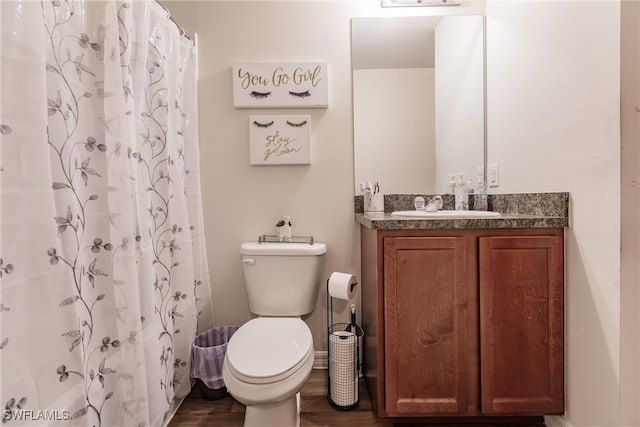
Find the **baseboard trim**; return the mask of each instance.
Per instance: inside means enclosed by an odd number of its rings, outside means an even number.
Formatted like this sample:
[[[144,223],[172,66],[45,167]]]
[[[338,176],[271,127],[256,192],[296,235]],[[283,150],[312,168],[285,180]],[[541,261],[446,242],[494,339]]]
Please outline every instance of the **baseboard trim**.
[[[545,419],[545,423],[547,427],[575,427],[570,423],[562,416],[545,416],[544,419]]]
[[[326,351],[315,351],[314,353],[315,361],[314,359],[313,369],[328,369],[328,352]]]

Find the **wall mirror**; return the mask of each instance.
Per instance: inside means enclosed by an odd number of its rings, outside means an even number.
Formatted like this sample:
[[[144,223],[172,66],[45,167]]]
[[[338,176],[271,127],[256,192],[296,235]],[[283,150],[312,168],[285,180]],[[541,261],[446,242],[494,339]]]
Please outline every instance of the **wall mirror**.
[[[355,187],[355,194],[361,194],[359,183],[363,181],[379,182],[381,192],[385,194],[448,194],[449,176],[461,173],[475,185],[478,174],[484,173],[485,157],[485,136],[484,17],[480,15],[449,15],[443,16],[390,17],[353,18],[351,22],[352,50]]]

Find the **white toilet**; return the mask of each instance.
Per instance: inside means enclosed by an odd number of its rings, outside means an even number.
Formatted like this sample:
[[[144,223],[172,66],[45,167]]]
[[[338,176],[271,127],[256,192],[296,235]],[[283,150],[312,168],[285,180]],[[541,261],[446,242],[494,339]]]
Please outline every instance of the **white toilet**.
[[[311,332],[300,316],[312,312],[316,305],[326,245],[322,243],[268,243],[246,242],[241,245],[241,255],[250,311],[259,316],[247,322],[237,330],[229,341],[223,366],[223,380],[228,391],[237,400],[246,406],[244,426],[266,426],[291,427],[300,425],[299,392],[311,373],[314,360],[314,348]]]

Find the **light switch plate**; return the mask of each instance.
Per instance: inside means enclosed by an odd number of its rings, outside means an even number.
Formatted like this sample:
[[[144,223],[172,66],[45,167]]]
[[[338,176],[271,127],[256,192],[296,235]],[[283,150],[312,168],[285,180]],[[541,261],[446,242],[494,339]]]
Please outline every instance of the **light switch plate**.
[[[498,164],[492,164],[488,166],[488,183],[489,187],[499,187],[499,168]]]

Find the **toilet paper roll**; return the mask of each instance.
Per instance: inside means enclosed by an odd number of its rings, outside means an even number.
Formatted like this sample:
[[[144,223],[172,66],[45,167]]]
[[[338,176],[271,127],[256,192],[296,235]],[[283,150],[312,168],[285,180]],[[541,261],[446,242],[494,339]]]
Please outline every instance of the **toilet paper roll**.
[[[329,295],[334,298],[345,300],[350,300],[355,294],[357,281],[354,275],[346,273],[337,272],[333,272],[329,278],[328,289]]]
[[[356,352],[357,338],[354,333],[346,331],[335,331],[329,335],[329,362],[330,399],[337,405],[343,407],[347,407],[355,404],[358,400],[358,376],[356,370]]]

